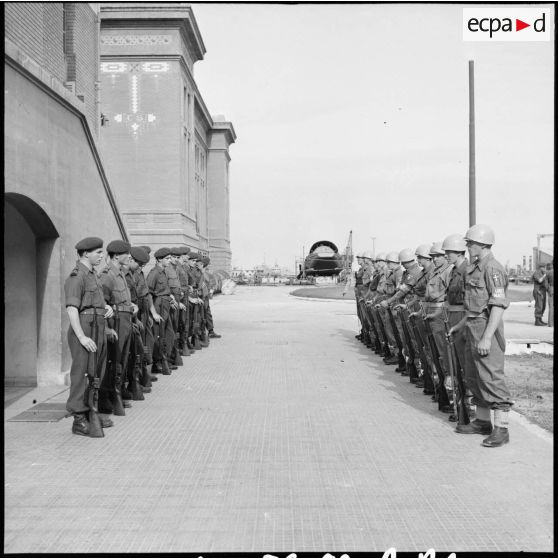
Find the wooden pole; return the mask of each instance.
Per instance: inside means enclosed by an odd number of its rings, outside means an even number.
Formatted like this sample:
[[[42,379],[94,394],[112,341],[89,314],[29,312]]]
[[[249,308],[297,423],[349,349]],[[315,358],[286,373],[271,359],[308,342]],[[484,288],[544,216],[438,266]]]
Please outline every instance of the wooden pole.
[[[476,224],[476,181],[475,158],[475,126],[474,103],[474,61],[469,59],[469,226]]]

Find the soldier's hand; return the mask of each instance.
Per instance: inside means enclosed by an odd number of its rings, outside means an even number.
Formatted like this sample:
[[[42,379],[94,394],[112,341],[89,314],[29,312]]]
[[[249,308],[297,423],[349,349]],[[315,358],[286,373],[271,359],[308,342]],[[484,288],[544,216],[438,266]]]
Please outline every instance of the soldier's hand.
[[[114,312],[113,308],[109,305],[108,304],[104,306],[106,310],[104,317],[106,319],[110,318],[113,316]]]
[[[385,309],[385,307],[386,309],[389,305],[387,300],[384,300],[380,302],[380,306]]]
[[[424,319],[429,320],[433,319],[434,318],[434,314],[426,314],[424,318]]]
[[[413,317],[417,317],[419,314],[419,312],[412,312],[409,314],[409,318]]]
[[[399,310],[405,307],[405,305],[403,304],[398,304],[394,306],[394,310]]]
[[[156,312],[152,314],[153,317],[153,321],[154,319],[156,323],[160,323],[162,319],[160,315]]]
[[[82,336],[79,340],[81,344],[84,348],[90,352],[96,352],[97,348],[97,347],[95,343],[92,339],[86,336]]]
[[[482,337],[477,346],[477,350],[480,355],[482,356],[486,356],[489,354],[491,346],[491,340],[486,339]]]
[[[118,336],[115,330],[110,328],[107,328],[106,333],[107,331],[107,338],[110,342],[114,342],[118,341]]]
[[[185,311],[186,309],[185,305],[183,303],[179,303],[179,307],[180,309]]]
[[[133,313],[135,316],[138,312],[139,308],[135,303],[131,303],[133,311]]]

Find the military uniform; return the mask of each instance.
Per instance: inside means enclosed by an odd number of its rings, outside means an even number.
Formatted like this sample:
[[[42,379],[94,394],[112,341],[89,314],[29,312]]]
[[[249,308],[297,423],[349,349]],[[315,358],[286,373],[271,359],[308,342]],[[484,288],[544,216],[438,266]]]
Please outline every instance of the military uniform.
[[[174,337],[169,354],[169,361],[179,366],[183,364],[180,350],[178,345],[179,337],[178,328],[179,330],[179,307],[174,308],[171,304],[170,309],[170,317],[174,333]],[[168,284],[172,295],[178,306],[183,295],[176,265],[176,262],[172,262],[164,268],[164,272],[167,276],[168,280]],[[178,256],[177,251],[176,248],[171,250],[171,255]]]
[[[82,346],[71,326],[68,331],[67,337],[72,359],[72,363],[70,371],[70,386],[69,397],[66,404],[66,409],[73,414],[80,413],[84,414],[90,411],[86,397],[86,393],[89,385],[89,376],[95,373],[93,360],[97,358],[97,376],[102,380],[105,374],[106,359],[107,351],[104,315],[106,311],[102,288],[95,271],[78,261],[64,285],[66,307],[72,306],[78,309],[80,324],[86,336],[93,339],[97,346],[96,354],[89,351]],[[95,339],[93,335],[93,321],[97,324],[98,332]]]
[[[535,325],[548,325],[542,320],[546,307],[546,296],[547,292],[546,285],[546,274],[544,269],[538,268],[532,276],[533,284],[533,295],[535,303],[535,308],[534,312],[535,318]]]
[[[99,411],[109,414],[125,415],[124,407],[130,407],[129,399],[132,397],[127,393],[122,393],[128,361],[132,330],[132,320],[133,310],[131,296],[123,271],[117,267],[114,263],[110,262],[102,272],[100,278],[106,303],[113,307],[115,313],[113,317],[108,320],[109,327],[115,330],[118,338],[115,342],[109,342],[107,359],[109,363],[107,373],[101,385],[99,401]],[[109,251],[110,243],[106,249]]]

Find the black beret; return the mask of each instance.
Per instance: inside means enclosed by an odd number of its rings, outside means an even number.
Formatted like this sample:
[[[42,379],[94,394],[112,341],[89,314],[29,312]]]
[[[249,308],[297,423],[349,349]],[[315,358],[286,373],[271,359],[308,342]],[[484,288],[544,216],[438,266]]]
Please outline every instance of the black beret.
[[[103,239],[96,237],[86,237],[78,242],[75,246],[77,251],[90,251],[95,250],[99,248],[102,248],[103,244]]]
[[[183,249],[183,254],[186,255],[190,253],[191,251],[191,250],[188,246],[184,246]]]
[[[168,247],[162,247],[157,250],[154,255],[156,259],[162,259],[169,255],[171,253]]]
[[[190,251],[189,256],[190,260],[194,260],[194,261],[199,259],[200,257],[198,253]]]
[[[147,254],[150,254],[151,252],[151,247],[149,246],[138,246],[147,252]]]
[[[185,246],[181,246],[176,249],[177,250],[176,255],[185,255],[189,253],[190,251],[190,249],[189,248]]]
[[[207,256],[205,256],[201,258],[201,260],[204,266],[207,266],[210,262],[210,258]]]
[[[108,244],[106,249],[108,253],[119,254],[128,253],[131,247],[129,243],[122,240],[113,240]]]
[[[137,261],[137,262],[141,264],[145,264],[148,263],[150,258],[148,253],[141,247],[137,247],[135,246],[130,249],[130,253],[133,259]]]
[[[180,247],[171,247],[170,249],[169,247],[170,253],[171,255],[178,256],[180,255]]]

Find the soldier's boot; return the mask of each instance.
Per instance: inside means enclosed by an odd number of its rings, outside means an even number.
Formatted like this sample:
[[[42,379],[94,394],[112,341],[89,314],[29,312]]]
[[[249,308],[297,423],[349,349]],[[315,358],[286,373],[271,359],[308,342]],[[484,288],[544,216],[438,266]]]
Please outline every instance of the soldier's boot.
[[[478,407],[477,418],[466,425],[458,424],[454,431],[461,434],[475,434],[488,435],[492,433],[493,429],[490,414],[490,409],[485,407]]]
[[[86,417],[86,413],[73,413],[74,420],[72,426],[72,433],[83,436],[89,436],[89,423]]]
[[[171,375],[172,373],[168,362],[166,358],[163,358],[161,362],[161,374],[164,375]]]
[[[145,400],[145,398],[143,394],[144,392],[141,385],[138,380],[131,383],[131,390],[132,400]],[[145,388],[143,389],[147,389],[149,388]]]
[[[543,326],[547,325],[546,321],[545,323],[541,318],[536,318],[534,326]]]
[[[387,357],[386,356],[383,360],[386,365],[390,365],[399,364],[399,358],[397,354],[393,354],[392,352],[391,356]]]
[[[113,427],[114,423],[110,417],[104,414],[99,413],[98,415],[99,417],[102,428],[106,428]]]
[[[116,373],[115,378],[114,386],[114,390],[112,394],[113,414],[116,416],[125,416],[125,406],[126,406],[122,397],[122,371]],[[130,403],[126,404],[131,407]]]
[[[185,357],[191,355],[191,353],[187,345],[186,339],[185,338],[181,336],[180,340],[179,341],[179,349],[181,356]]]
[[[204,347],[204,348],[209,346],[209,340],[208,335],[206,330],[203,331],[205,332],[201,335],[200,342],[201,346]]]
[[[194,347],[195,350],[201,350],[202,348],[199,338],[197,335],[193,335],[192,338],[192,343]]]
[[[398,354],[398,365],[395,371],[400,373],[405,376],[408,375],[407,366],[406,361],[401,351],[399,351]]]
[[[508,410],[495,409],[494,414],[494,428],[490,436],[483,440],[482,445],[485,447],[499,447],[509,442],[508,422],[509,412]]]
[[[148,364],[144,363],[142,369],[141,384],[143,388],[152,388],[152,382],[158,380],[152,376],[151,371],[153,366],[152,364]]]
[[[174,348],[173,347],[174,357],[174,364],[177,366],[181,366],[184,364],[180,352],[176,346],[176,344]]]

